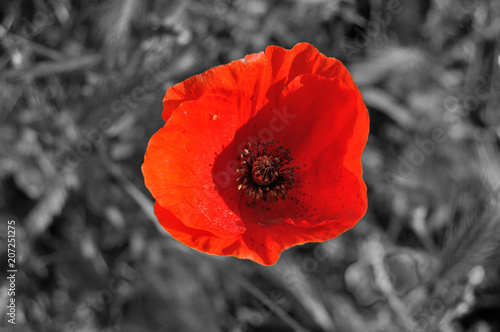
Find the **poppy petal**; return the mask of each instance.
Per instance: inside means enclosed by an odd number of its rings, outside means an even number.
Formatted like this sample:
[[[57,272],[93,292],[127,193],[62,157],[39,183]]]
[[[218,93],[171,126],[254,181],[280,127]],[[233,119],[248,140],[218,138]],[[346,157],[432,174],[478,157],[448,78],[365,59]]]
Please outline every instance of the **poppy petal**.
[[[296,77],[303,74],[315,74],[320,76],[339,79],[349,86],[354,84],[350,75],[347,70],[338,59],[326,57],[311,45],[307,43],[299,43],[290,50],[275,46],[268,46],[264,52],[248,55],[243,59],[234,61],[228,64],[212,68],[203,73],[194,76],[168,89],[163,101],[164,110],[162,116],[166,122],[174,110],[185,101],[198,99],[205,94],[217,94],[236,99],[240,108],[248,108],[249,115],[253,117],[265,104],[274,103],[281,92],[282,87],[288,84]]]
[[[257,84],[265,63],[264,58],[264,53],[261,52],[233,62],[228,64],[215,67],[175,85],[168,89],[163,100],[163,111],[162,116],[165,121],[169,119],[173,111],[186,101],[191,101],[196,100],[205,95],[220,95],[236,102],[238,109],[244,109],[250,112],[256,111],[254,91]],[[243,123],[245,118],[241,118]]]
[[[232,183],[219,191],[226,203],[245,223],[275,224],[287,220],[293,224],[311,227],[326,220],[332,223],[331,228],[339,224],[343,231],[352,227],[364,214],[367,208],[366,187],[362,178],[362,171],[360,158],[368,136],[369,128],[368,113],[357,89],[347,86],[339,79],[329,79],[315,75],[300,75],[283,90],[276,109],[262,111],[236,132],[234,142],[245,142],[245,138],[266,133],[266,140],[275,139],[290,149],[293,160],[290,165],[301,167],[295,171],[296,186],[287,193],[288,199],[270,203],[249,204],[247,199],[242,199],[237,189],[236,175],[230,179]],[[220,156],[225,163],[220,164],[216,159],[216,168],[223,169],[230,157],[238,154],[235,144],[228,146],[229,151],[223,151]],[[281,117],[281,123],[272,121]]]
[[[238,111],[233,104],[223,97],[210,95],[206,95],[196,101],[186,102],[182,104],[165,125],[151,139],[148,146],[143,167],[143,172],[147,188],[161,205],[169,209],[188,226],[195,228],[204,229],[220,236],[225,237],[244,232],[244,226],[239,219],[227,207],[216,191],[211,172],[215,157],[233,139]],[[219,114],[214,119],[213,114]]]
[[[275,228],[260,228],[258,225],[250,227],[244,234],[225,238],[213,234],[205,230],[196,229],[187,226],[180,220],[168,209],[163,207],[157,202],[155,205],[155,214],[163,227],[173,238],[190,247],[209,254],[224,256],[231,256],[243,259],[249,259],[264,265],[274,265],[280,256],[282,251],[296,245],[314,241],[326,241],[339,235],[339,231],[323,225],[317,227],[304,229],[300,227],[290,225],[285,223],[280,225]]]

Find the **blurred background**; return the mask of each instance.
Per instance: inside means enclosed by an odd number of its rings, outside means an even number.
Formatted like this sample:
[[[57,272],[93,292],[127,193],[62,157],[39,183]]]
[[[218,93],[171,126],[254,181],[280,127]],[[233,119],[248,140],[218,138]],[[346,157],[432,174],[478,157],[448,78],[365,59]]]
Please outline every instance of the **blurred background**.
[[[500,331],[500,154],[498,150],[500,129],[500,2],[495,0],[208,0],[106,0],[2,0],[0,7],[0,231],[1,246],[0,321],[1,331],[382,331]],[[302,40],[311,43],[323,53],[343,61],[359,86],[371,115],[371,133],[363,158],[369,198],[369,211],[354,229],[327,243],[305,245],[286,251],[276,265],[266,268],[252,262],[206,255],[179,244],[158,226],[140,169],[148,140],[161,126],[162,97],[168,87],[204,70],[263,50],[271,44],[290,48]],[[16,221],[16,325],[8,324],[7,220]]]

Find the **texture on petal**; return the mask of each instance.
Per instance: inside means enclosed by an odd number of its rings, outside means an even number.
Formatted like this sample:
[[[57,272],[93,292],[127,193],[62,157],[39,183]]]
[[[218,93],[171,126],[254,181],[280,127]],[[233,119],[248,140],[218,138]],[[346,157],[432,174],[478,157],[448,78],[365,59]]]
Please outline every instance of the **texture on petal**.
[[[251,61],[239,60],[230,63],[212,68],[203,73],[194,76],[168,89],[163,100],[163,118],[166,122],[174,110],[186,101],[193,101],[198,99],[204,95],[217,95],[225,97],[233,101],[239,108],[250,112],[256,108],[251,105],[255,104],[255,100],[254,91],[264,67],[264,53],[262,52],[255,55]],[[246,117],[242,117],[243,122]]]
[[[308,43],[299,43],[290,50],[274,46],[268,46],[264,52],[248,55],[243,59],[234,61],[229,64],[215,67],[203,73],[194,76],[168,89],[163,101],[163,118],[166,122],[174,110],[185,101],[195,100],[206,94],[216,94],[232,98],[237,101],[238,107],[249,108],[249,113],[251,117],[268,103],[274,103],[281,92],[281,89],[296,77],[302,74],[314,74],[325,77],[336,77],[348,85],[354,84],[349,73],[339,60],[325,56]]]
[[[232,141],[234,135],[237,112],[233,104],[223,97],[211,95],[206,95],[196,101],[187,102],[180,106],[165,125],[150,139],[143,166],[143,170],[146,186],[158,202],[164,207],[168,208],[187,225],[194,228],[205,229],[221,236],[228,236],[242,232],[244,227],[239,220],[227,207],[216,191],[211,172],[214,160],[223,148]]]
[[[366,188],[362,179],[361,155],[368,136],[369,127],[367,110],[363,103],[358,103],[360,95],[356,88],[346,86],[343,82],[337,79],[329,79],[313,75],[300,75],[283,90],[276,108],[264,110],[250,120],[235,133],[233,142],[224,149],[215,161],[214,172],[226,168],[232,156],[237,155],[242,142],[261,136],[268,140],[277,140],[290,149],[293,159],[291,166],[300,166],[296,173],[297,186],[289,191],[287,200],[269,203],[250,204],[238,194],[236,178],[237,172],[231,179],[232,185],[222,186],[219,191],[226,203],[245,223],[258,223],[273,225],[291,218],[290,223],[311,226],[324,221],[332,221],[344,231],[353,226],[365,212],[367,207]]]
[[[169,233],[175,239],[190,247],[209,254],[224,256],[230,256],[252,260],[260,264],[267,265],[274,265],[279,258],[282,251],[293,246],[310,242],[325,241],[338,236],[341,232],[324,225],[312,228],[305,229],[287,224],[280,225],[276,228],[263,228],[258,225],[251,226],[243,235],[223,238],[215,235],[207,231],[193,228],[187,226],[171,213],[173,212],[155,203],[155,214],[162,225]]]

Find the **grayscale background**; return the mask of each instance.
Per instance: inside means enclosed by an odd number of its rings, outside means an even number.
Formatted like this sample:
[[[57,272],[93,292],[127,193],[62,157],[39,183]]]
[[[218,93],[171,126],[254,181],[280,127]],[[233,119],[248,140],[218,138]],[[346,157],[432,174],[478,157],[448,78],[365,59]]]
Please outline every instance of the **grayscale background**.
[[[450,331],[500,332],[500,153],[500,1],[494,0],[234,0],[105,0],[1,0],[0,7],[0,331],[232,331],[327,331],[350,332]],[[327,243],[309,244],[286,251],[276,265],[267,268],[249,261],[205,255],[180,244],[160,229],[152,210],[153,200],[145,187],[140,168],[149,138],[163,125],[161,100],[167,88],[195,74],[264,49],[271,44],[290,48],[298,42],[307,41],[328,56],[340,59],[349,70],[362,93],[371,117],[370,137],[363,156],[364,177],[368,187],[369,205],[367,214],[354,229]],[[15,220],[15,301],[16,325],[9,323],[8,225],[9,220]]]

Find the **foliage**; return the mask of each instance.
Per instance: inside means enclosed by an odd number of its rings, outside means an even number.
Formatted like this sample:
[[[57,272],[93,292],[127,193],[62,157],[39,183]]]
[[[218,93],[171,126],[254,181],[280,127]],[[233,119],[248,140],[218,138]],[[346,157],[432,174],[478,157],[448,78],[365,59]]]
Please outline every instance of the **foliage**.
[[[500,7],[498,1],[324,0],[186,0],[115,1],[7,0],[0,7],[0,220],[16,219],[17,259],[17,329],[27,331],[420,331],[499,331],[500,290],[499,247],[500,156],[498,149],[500,122]],[[285,252],[277,265],[265,268],[251,262],[205,255],[178,244],[159,228],[140,170],[149,137],[161,127],[161,101],[167,87],[201,71],[264,49],[269,43],[289,48],[301,41],[310,42],[324,54],[342,59],[359,86],[371,115],[371,133],[364,155],[364,175],[369,191],[369,212],[354,229],[327,243],[305,245]],[[6,227],[2,227],[1,272],[6,271]],[[7,284],[1,283],[0,299],[4,302]]]

